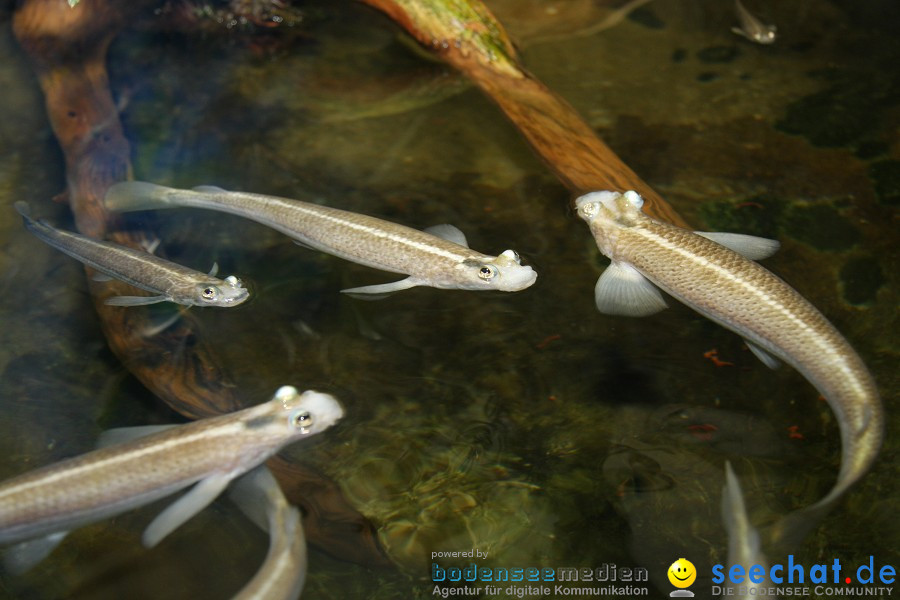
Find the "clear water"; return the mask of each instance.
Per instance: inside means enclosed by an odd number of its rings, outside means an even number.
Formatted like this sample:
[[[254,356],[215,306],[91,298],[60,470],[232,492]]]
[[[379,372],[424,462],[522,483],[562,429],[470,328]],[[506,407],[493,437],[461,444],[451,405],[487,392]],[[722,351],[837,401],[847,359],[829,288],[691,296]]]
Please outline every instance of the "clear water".
[[[398,569],[367,568],[312,550],[305,598],[431,598],[431,552],[487,550],[482,567],[649,566],[651,594],[668,593],[664,566],[685,555],[704,573],[725,558],[726,541],[718,510],[724,460],[731,460],[741,476],[753,521],[762,527],[794,507],[810,504],[832,486],[841,448],[835,419],[812,387],[791,369],[767,370],[746,349],[739,338],[676,303],[659,315],[639,320],[604,317],[593,306],[592,288],[604,264],[586,228],[569,207],[570,196],[492,104],[449,70],[410,51],[393,23],[361,5],[321,3],[304,7],[303,35],[252,36],[238,27],[195,36],[156,33],[150,16],[119,38],[110,51],[112,88],[121,102],[137,178],[177,186],[206,184],[287,196],[312,194],[326,203],[419,227],[451,222],[466,233],[473,248],[494,254],[512,246],[541,274],[535,286],[517,295],[412,289],[375,303],[340,296],[341,288],[390,281],[394,277],[310,251],[256,224],[204,211],[177,211],[136,220],[161,237],[168,257],[202,270],[214,261],[252,283],[256,300],[232,311],[196,311],[202,334],[247,397],[262,400],[282,383],[333,391],[349,411],[343,423],[321,440],[288,452],[338,482],[347,500],[371,520]],[[819,307],[860,352],[881,387],[888,417],[886,445],[875,468],[794,555],[803,563],[900,564],[897,482],[897,202],[900,197],[900,48],[897,7],[888,1],[757,4],[751,8],[779,26],[779,42],[764,48],[735,37],[730,3],[656,1],[608,32],[584,32],[607,10],[576,1],[493,5],[518,42],[528,69],[575,106],[622,157],[699,229],[742,231],[779,238],[784,248],[765,263]],[[11,208],[0,211],[0,477],[12,475],[91,449],[99,431],[112,426],[173,421],[176,417],[131,378],[106,347],[79,265],[31,238]],[[137,538],[159,505],[77,531],[46,561],[21,578],[0,572],[0,596],[12,598],[226,598],[253,574],[265,553],[266,539],[224,499],[199,515],[153,552],[142,549]],[[6,205],[22,198],[59,226],[72,227],[66,207],[50,200],[64,188],[64,167],[27,62],[11,37],[9,7],[0,12],[4,119],[0,123],[0,195]],[[731,365],[717,367],[704,354],[712,350]]]

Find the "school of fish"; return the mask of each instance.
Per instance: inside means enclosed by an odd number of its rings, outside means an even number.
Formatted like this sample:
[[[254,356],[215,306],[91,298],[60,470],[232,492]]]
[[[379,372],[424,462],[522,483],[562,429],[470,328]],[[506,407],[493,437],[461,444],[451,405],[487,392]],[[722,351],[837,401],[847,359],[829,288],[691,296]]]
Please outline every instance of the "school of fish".
[[[343,418],[341,403],[328,394],[282,386],[270,401],[239,411],[178,426],[156,426],[111,430],[102,436],[99,449],[0,481],[0,538],[7,570],[20,573],[47,556],[71,530],[137,508],[193,485],[190,490],[156,517],[143,533],[144,544],[150,548],[213,501],[231,484],[229,496],[270,538],[269,551],[256,575],[235,598],[299,598],[307,573],[307,554],[300,513],[286,501],[273,475],[261,464],[284,446],[326,430]],[[786,283],[755,262],[777,251],[778,241],[731,233],[694,232],[651,218],[642,211],[643,199],[635,192],[596,191],[575,199],[577,215],[587,223],[600,251],[612,261],[595,284],[595,304],[603,314],[647,317],[667,307],[662,291],[743,338],[752,352],[772,369],[782,360],[799,371],[825,398],[838,419],[842,444],[841,466],[835,484],[821,500],[786,515],[769,530],[768,544],[782,548],[795,546],[873,465],[884,438],[884,412],[875,381],[852,347],[818,310]],[[122,212],[181,207],[217,210],[261,223],[293,238],[300,245],[385,271],[408,275],[400,281],[341,290],[359,296],[381,296],[418,285],[443,289],[519,291],[534,285],[537,275],[512,249],[493,256],[471,250],[462,232],[447,224],[421,231],[370,216],[298,200],[206,187],[185,190],[132,181],[112,185],[105,199],[108,210]],[[239,279],[198,272],[142,251],[60,230],[32,218],[27,203],[14,203],[27,229],[41,240],[109,278],[118,279],[154,295],[109,298],[108,305],[135,306],[167,301],[185,305],[232,307],[243,303],[250,295]],[[720,507],[729,542],[728,564],[765,563],[762,540],[748,518],[740,483],[727,463]]]
[[[470,249],[464,234],[452,225],[440,225],[422,231],[370,216],[312,203],[259,194],[227,191],[207,186],[189,190],[170,188],[150,183],[131,181],[111,185],[105,198],[107,208],[117,212],[179,207],[201,208],[233,214],[255,221],[288,235],[302,245],[377,269],[409,275],[406,279],[390,283],[345,289],[345,293],[360,295],[386,294],[418,286],[427,286],[444,289],[519,291],[532,285],[538,276],[531,267],[522,265],[519,255],[514,250],[506,250],[496,256],[490,256]]]

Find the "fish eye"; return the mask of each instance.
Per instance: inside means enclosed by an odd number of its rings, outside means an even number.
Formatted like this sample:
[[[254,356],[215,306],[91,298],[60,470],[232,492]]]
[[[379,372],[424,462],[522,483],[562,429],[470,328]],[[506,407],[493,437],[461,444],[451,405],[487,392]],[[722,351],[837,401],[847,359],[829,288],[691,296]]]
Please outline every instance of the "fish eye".
[[[220,292],[216,286],[207,286],[202,289],[201,293],[201,297],[205,300],[210,301],[216,300]]]
[[[521,265],[521,258],[519,254],[515,250],[511,249],[507,249],[502,252],[498,257],[498,259],[501,258],[508,260],[514,261],[517,265]]]
[[[479,270],[478,273],[479,278],[487,281],[495,277],[497,270],[493,266],[489,265],[482,265]]]
[[[232,275],[225,278],[224,281],[229,285],[236,288],[238,287],[242,287],[242,281],[234,275]]]
[[[289,418],[289,422],[292,427],[299,429],[304,433],[306,433],[313,423],[312,415],[307,410],[299,410],[292,413]]]
[[[582,205],[579,209],[584,216],[588,217],[592,217],[596,215],[599,209],[599,203],[595,202],[587,202]]]

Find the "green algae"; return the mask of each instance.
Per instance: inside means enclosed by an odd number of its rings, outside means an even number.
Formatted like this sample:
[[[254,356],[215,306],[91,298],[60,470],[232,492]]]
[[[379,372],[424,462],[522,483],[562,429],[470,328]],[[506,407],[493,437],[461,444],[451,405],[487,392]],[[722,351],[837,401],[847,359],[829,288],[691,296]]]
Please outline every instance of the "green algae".
[[[780,231],[785,207],[785,200],[768,195],[760,195],[744,199],[712,201],[702,204],[699,211],[703,221],[710,231],[738,232],[768,238],[777,238]]]
[[[842,289],[842,295],[847,302],[853,305],[861,306],[870,304],[875,301],[878,292],[887,281],[877,258],[873,256],[865,256],[851,259],[845,263],[841,269],[840,274]]]
[[[896,160],[883,160],[871,164],[869,170],[869,175],[873,182],[875,191],[881,203],[889,205],[895,205],[900,204],[900,161]]]
[[[835,207],[825,204],[792,206],[785,215],[784,229],[787,234],[794,238],[820,250],[833,251],[849,250],[861,240],[861,234]]]

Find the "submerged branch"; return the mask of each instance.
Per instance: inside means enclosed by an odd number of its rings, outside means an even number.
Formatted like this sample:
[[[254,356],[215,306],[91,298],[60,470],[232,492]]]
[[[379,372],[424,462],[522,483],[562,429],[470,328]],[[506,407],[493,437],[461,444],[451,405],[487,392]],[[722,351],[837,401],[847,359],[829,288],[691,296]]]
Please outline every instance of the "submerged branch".
[[[479,0],[361,0],[367,4],[382,11],[403,27],[421,44],[435,53],[479,86],[502,110],[564,184],[577,194],[595,190],[638,191],[645,200],[644,210],[655,217],[686,228],[686,223],[668,203],[621,160],[567,102],[526,71],[519,61],[503,27]]]

